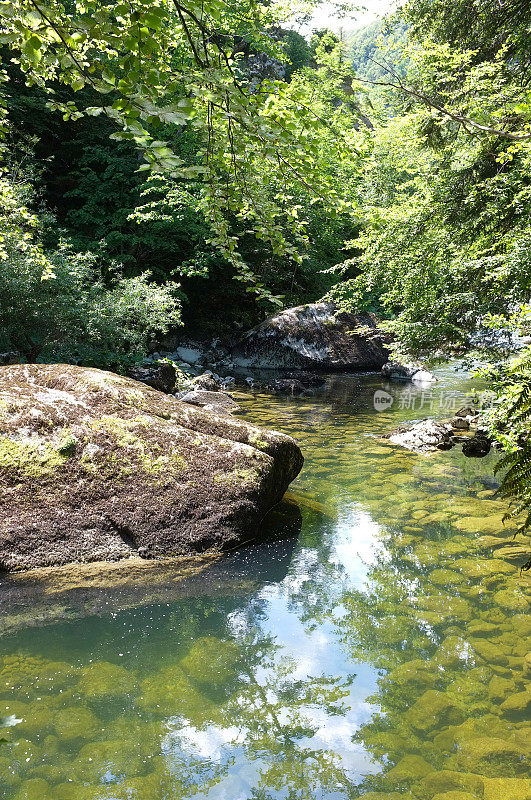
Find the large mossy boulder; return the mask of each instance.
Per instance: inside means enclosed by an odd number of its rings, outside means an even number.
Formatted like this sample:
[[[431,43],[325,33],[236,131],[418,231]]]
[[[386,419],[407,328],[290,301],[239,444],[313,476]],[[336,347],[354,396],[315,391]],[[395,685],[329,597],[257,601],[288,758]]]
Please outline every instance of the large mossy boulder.
[[[239,420],[202,411],[133,380],[100,370],[64,365],[15,365],[0,367],[0,569],[8,570],[81,561],[115,560],[136,555],[148,557],[189,553],[213,547],[223,548],[255,536],[261,519],[280,499],[301,468],[304,459],[294,440],[280,433],[266,431]]]
[[[246,334],[232,351],[232,360],[236,366],[255,369],[298,370],[308,369],[326,371],[348,370],[355,371],[380,370],[388,360],[389,352],[385,345],[385,336],[378,328],[374,316],[367,313],[357,314],[341,312],[331,303],[323,302],[287,309],[269,318]]]

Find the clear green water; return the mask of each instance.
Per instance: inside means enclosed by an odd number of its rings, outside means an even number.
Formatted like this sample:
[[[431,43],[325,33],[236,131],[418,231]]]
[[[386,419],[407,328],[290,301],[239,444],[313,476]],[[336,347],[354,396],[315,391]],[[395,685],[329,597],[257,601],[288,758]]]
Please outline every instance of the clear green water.
[[[408,388],[394,390],[394,406],[378,414],[371,397],[381,385],[375,377],[331,377],[324,391],[312,398],[284,399],[250,395],[242,401],[244,418],[291,433],[300,441],[307,461],[289,503],[271,517],[270,528],[292,537],[244,549],[175,581],[173,567],[152,565],[144,578],[74,587],[7,579],[0,581],[3,614],[0,627],[0,797],[19,800],[171,800],[188,797],[209,800],[318,800],[418,798],[422,800],[530,800],[529,757],[531,738],[525,657],[530,645],[529,582],[518,569],[523,543],[501,524],[504,506],[493,497],[492,459],[466,460],[457,450],[420,457],[382,443],[377,437],[403,420],[430,415],[449,416],[444,403],[468,390],[467,380],[449,367],[439,371],[441,382],[424,396],[424,410],[412,409]]]

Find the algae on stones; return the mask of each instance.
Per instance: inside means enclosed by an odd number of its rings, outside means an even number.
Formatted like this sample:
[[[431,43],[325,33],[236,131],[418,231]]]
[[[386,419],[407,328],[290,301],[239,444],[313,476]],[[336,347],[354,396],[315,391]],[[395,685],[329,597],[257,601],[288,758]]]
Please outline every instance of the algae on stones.
[[[223,685],[236,676],[236,669],[240,656],[239,650],[236,644],[208,636],[198,639],[180,663],[181,668],[188,677],[200,684],[206,684],[212,686]]]
[[[78,691],[88,699],[101,700],[110,699],[134,692],[137,685],[135,677],[124,667],[107,662],[97,661],[80,670],[81,676],[77,687]]]

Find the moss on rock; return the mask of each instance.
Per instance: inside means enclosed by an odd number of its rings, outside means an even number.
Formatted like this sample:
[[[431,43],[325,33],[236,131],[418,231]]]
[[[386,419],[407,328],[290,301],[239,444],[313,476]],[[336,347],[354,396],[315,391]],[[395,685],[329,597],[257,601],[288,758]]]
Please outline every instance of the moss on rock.
[[[0,419],[0,569],[15,569],[83,561],[118,560],[136,555],[147,557],[179,555],[229,546],[254,535],[263,515],[282,498],[283,492],[302,467],[302,456],[295,442],[282,434],[259,429],[240,420],[201,411],[135,381],[98,370],[65,365],[13,365],[0,368],[0,402],[9,405],[11,414]]]
[[[224,684],[236,675],[236,666],[239,659],[239,651],[236,643],[224,641],[212,636],[199,638],[194,644],[189,652],[180,663],[182,670],[193,680],[200,684],[206,684],[210,686]]]
[[[435,794],[442,794],[450,792],[466,792],[476,797],[481,797],[483,793],[483,781],[481,776],[476,774],[453,771],[444,769],[443,770],[431,773],[423,779],[421,785],[430,797]]]

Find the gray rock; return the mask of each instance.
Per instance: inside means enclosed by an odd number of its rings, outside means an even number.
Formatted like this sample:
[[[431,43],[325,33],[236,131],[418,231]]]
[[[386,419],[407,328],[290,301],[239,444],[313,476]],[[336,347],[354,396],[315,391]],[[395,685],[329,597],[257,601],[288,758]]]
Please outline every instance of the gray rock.
[[[207,411],[212,411],[216,413],[225,413],[230,414],[240,409],[238,404],[226,393],[220,391],[210,392],[212,391],[193,390],[180,397],[181,402],[187,403],[204,408]]]
[[[324,371],[343,370],[379,370],[388,359],[388,351],[385,345],[386,336],[378,329],[374,315],[339,312],[333,304],[323,302],[288,309],[271,317],[245,335],[232,352],[232,360],[238,367],[251,368],[292,370],[317,369]]]
[[[383,377],[391,381],[410,382],[421,384],[433,383],[437,380],[433,374],[418,364],[412,362],[404,364],[396,361],[390,361],[382,366],[381,372]]]
[[[389,361],[382,366],[381,371],[382,376],[390,380],[405,381],[410,381],[414,374],[419,370],[419,366],[411,363],[404,364],[396,361]]]
[[[194,343],[183,345],[176,347],[172,355],[176,356],[177,360],[180,360],[188,364],[193,365],[199,364],[204,359],[204,354],[200,346],[199,346]]]
[[[99,370],[65,365],[15,365],[0,367],[0,407],[10,407],[10,415],[0,415],[0,571],[84,561],[116,560],[140,554],[151,557],[183,554],[231,546],[254,535],[264,514],[280,501],[286,489],[304,463],[299,448],[289,436],[261,429],[226,415],[211,415],[130,379]]]
[[[212,372],[208,371],[192,380],[194,389],[210,392],[220,392],[222,385],[218,376],[214,376]]]
[[[128,377],[146,384],[157,390],[170,394],[174,391],[176,382],[176,372],[174,366],[168,362],[154,362],[152,363],[133,367],[128,370]]]
[[[422,385],[429,384],[437,382],[437,379],[432,373],[425,369],[419,369],[412,375],[411,382]]]
[[[458,430],[468,430],[470,427],[470,422],[466,417],[457,415],[449,421],[453,429]]]
[[[474,407],[470,406],[464,406],[460,408],[455,412],[455,417],[472,418],[476,417],[478,413]]]
[[[431,419],[427,419],[417,423],[400,427],[390,434],[388,436],[389,441],[400,446],[418,453],[424,453],[440,449],[450,449],[454,444],[452,433],[452,426],[447,422],[441,422]]]

